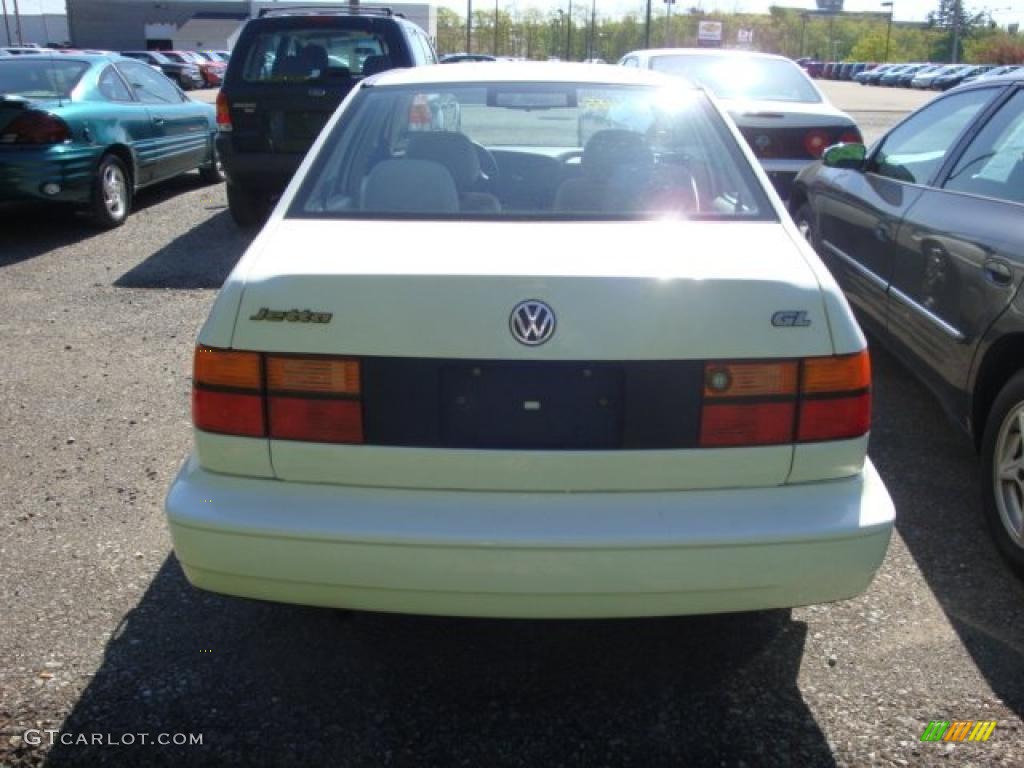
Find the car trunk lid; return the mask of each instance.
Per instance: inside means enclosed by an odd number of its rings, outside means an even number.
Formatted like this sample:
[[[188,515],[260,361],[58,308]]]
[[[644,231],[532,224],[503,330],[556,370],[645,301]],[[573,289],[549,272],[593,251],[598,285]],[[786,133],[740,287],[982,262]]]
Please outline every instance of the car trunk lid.
[[[390,222],[382,244],[380,222],[346,221],[344,243],[338,241],[339,222],[286,220],[272,226],[256,245],[262,255],[249,266],[231,347],[271,353],[342,356],[360,360],[363,446],[284,439],[270,439],[274,475],[286,480],[394,487],[535,491],[668,490],[776,485],[786,482],[793,456],[792,444],[702,448],[702,404],[708,360],[792,360],[834,352],[819,284],[799,250],[778,222],[596,223],[505,224],[493,223]],[[556,329],[548,342],[527,347],[513,337],[509,314],[523,300],[543,300],[556,314]],[[777,323],[778,313],[802,313],[800,323]]]

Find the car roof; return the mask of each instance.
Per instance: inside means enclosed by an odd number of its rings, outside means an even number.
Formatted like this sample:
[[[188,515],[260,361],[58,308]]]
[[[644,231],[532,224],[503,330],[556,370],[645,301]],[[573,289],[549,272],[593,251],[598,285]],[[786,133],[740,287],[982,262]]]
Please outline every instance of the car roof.
[[[517,62],[496,61],[492,62],[466,62],[455,68],[439,64],[427,66],[389,70],[373,77],[371,82],[375,85],[406,85],[468,83],[519,82],[554,83],[575,83],[601,85],[648,85],[659,86],[684,83],[695,89],[697,85],[690,85],[683,78],[650,71],[623,67],[596,67],[591,64],[555,62]]]
[[[656,48],[654,49],[642,49],[631,51],[625,55],[675,55],[714,56],[732,58],[771,59],[792,61],[788,57],[756,51],[733,49],[701,48]],[[851,62],[836,62],[836,64],[849,63]]]
[[[60,53],[56,51],[50,52],[44,49],[42,53],[31,57],[23,56],[11,57],[14,59],[22,61],[50,61],[50,60],[62,62],[71,61],[79,61],[92,64],[97,62],[123,60],[126,58],[117,53],[103,54],[73,53]]]

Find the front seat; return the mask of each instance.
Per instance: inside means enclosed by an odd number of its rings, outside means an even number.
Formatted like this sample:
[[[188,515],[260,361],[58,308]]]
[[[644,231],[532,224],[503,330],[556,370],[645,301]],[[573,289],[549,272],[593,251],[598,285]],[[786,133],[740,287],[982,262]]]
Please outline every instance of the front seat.
[[[638,192],[647,182],[653,163],[653,154],[644,135],[632,131],[616,129],[598,131],[589,139],[584,148],[581,160],[582,175],[562,181],[555,195],[554,210],[560,212],[601,213],[611,212],[610,207],[618,208],[627,199],[637,197],[632,192]]]
[[[406,153],[407,158],[435,162],[445,167],[452,176],[459,194],[461,210],[471,212],[496,212],[501,210],[501,206],[497,198],[492,194],[475,191],[473,188],[482,177],[481,168],[477,151],[470,139],[460,132],[418,132],[411,135]]]
[[[362,191],[361,208],[366,211],[385,213],[456,213],[459,209],[458,194],[450,173],[439,163],[401,158],[386,160],[377,164],[366,178]]]
[[[390,57],[383,55],[371,55],[364,60],[362,68],[362,73],[365,78],[393,68]]]

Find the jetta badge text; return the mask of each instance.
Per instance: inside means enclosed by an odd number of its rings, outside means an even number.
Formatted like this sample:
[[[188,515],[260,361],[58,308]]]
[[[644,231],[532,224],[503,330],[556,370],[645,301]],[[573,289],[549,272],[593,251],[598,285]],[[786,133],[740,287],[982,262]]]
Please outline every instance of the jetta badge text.
[[[528,346],[538,346],[549,340],[555,331],[556,319],[553,310],[544,302],[536,300],[527,300],[521,302],[514,307],[509,320],[510,330],[514,338],[521,343]]]
[[[257,321],[312,323],[326,324],[331,321],[332,313],[316,312],[307,309],[303,310],[293,309],[285,311],[281,310],[272,310],[263,306],[256,314],[250,316],[250,320]]]

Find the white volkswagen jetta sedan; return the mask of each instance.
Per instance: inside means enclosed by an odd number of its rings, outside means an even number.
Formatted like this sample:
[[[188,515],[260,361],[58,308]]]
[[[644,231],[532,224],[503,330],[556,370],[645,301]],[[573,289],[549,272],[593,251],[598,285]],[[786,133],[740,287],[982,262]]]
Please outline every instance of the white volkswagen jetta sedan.
[[[267,225],[228,278],[198,338],[193,383],[194,449],[168,493],[166,509],[177,556],[192,584],[215,592],[293,603],[412,613],[512,617],[599,617],[686,614],[776,608],[848,598],[865,590],[884,557],[894,521],[893,504],[866,454],[870,415],[870,365],[864,338],[836,284],[794,226],[738,133],[706,92],[657,73],[570,65],[489,64],[395,70],[366,80],[346,99],[308,155]],[[607,123],[579,147],[579,116],[607,109]],[[459,118],[445,126],[430,113],[438,102]],[[630,127],[616,126],[613,115],[627,113]]]

